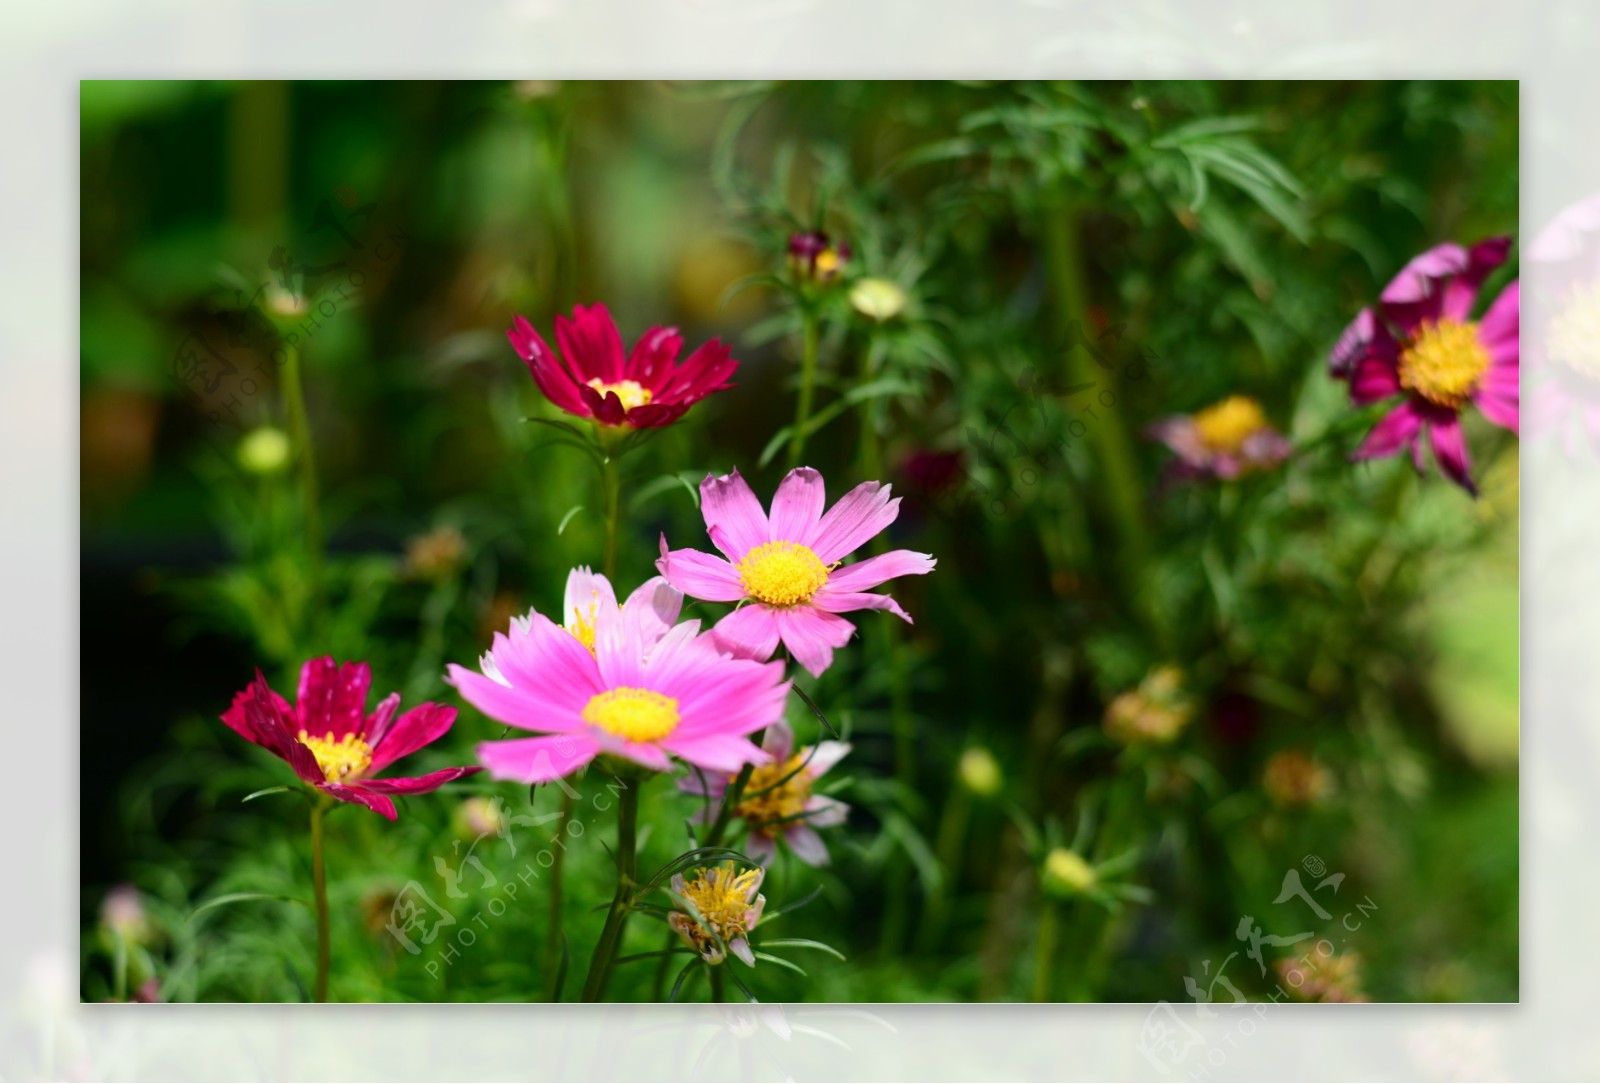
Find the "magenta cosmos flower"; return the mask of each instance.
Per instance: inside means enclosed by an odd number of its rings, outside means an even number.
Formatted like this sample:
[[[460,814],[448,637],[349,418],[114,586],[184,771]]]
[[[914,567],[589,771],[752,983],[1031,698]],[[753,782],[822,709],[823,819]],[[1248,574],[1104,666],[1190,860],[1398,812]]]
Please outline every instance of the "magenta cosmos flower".
[[[363,714],[371,683],[370,668],[366,662],[337,665],[330,656],[304,663],[294,708],[270,688],[259,670],[253,683],[240,693],[221,718],[236,733],[285,760],[302,780],[339,800],[363,805],[394,821],[397,815],[391,794],[424,794],[456,779],[481,771],[478,767],[449,767],[419,777],[373,778],[374,773],[446,735],[456,718],[455,708],[427,702],[397,716],[400,693],[388,695],[371,715]]]
[[[793,731],[782,720],[768,729],[762,746],[773,760],[752,770],[733,813],[744,821],[750,832],[743,852],[764,866],[770,864],[780,838],[799,859],[812,866],[828,865],[829,853],[816,829],[838,826],[846,821],[848,806],[837,799],[813,793],[816,781],[850,752],[850,744],[827,740],[795,751]],[[707,799],[705,816],[712,820],[734,775],[709,776],[692,772],[678,781],[681,790]]]
[[[1352,457],[1358,460],[1389,456],[1409,449],[1419,471],[1425,468],[1424,430],[1441,471],[1471,493],[1477,493],[1470,476],[1470,461],[1460,423],[1460,411],[1471,401],[1490,422],[1517,433],[1519,409],[1519,285],[1511,281],[1478,321],[1471,318],[1482,282],[1507,259],[1510,237],[1496,237],[1466,248],[1456,244],[1442,244],[1414,258],[1384,290],[1376,307],[1363,310],[1341,336],[1330,357],[1331,375],[1349,382],[1352,401],[1361,405],[1401,395],[1405,399],[1380,421]]]
[[[1175,415],[1159,420],[1148,428],[1147,435],[1167,445],[1177,456],[1177,472],[1183,476],[1230,479],[1252,471],[1268,469],[1282,462],[1290,453],[1290,443],[1269,424],[1259,403],[1248,396],[1234,395],[1190,415]]]
[[[670,770],[672,755],[706,771],[730,773],[770,758],[746,736],[781,719],[789,686],[780,665],[727,657],[695,620],[672,625],[682,598],[659,578],[649,581],[618,608],[605,577],[584,573],[595,606],[588,610],[581,587],[574,602],[569,580],[569,609],[575,610],[575,626],[567,629],[535,611],[513,622],[509,635],[496,633],[481,674],[451,664],[448,679],[467,701],[492,719],[545,736],[483,743],[478,757],[494,777],[530,783],[547,782],[579,769],[604,752],[656,771]]]
[[[518,315],[507,333],[511,344],[526,363],[539,389],[551,402],[567,413],[613,427],[645,428],[665,426],[682,416],[693,404],[715,392],[732,387],[728,380],[738,365],[721,341],[714,339],[698,348],[681,365],[676,361],[684,340],[675,327],[652,327],[625,357],[617,326],[604,304],[576,306],[571,319],[559,316],[554,321],[561,355],[555,354],[527,319]]]
[[[658,568],[671,585],[696,599],[742,604],[714,627],[718,642],[737,655],[768,660],[780,642],[815,677],[830,666],[834,649],[847,643],[855,627],[839,614],[866,609],[886,609],[910,623],[911,619],[890,597],[867,591],[896,577],[929,573],[937,564],[932,556],[899,549],[840,569],[838,562],[888,527],[897,517],[900,499],[890,499],[890,485],[869,481],[854,488],[824,514],[825,494],[822,475],[807,466],[786,474],[774,496],[770,520],[738,470],[717,479],[708,475],[700,487],[702,511],[711,541],[727,560],[693,549],[669,551],[663,535]]]

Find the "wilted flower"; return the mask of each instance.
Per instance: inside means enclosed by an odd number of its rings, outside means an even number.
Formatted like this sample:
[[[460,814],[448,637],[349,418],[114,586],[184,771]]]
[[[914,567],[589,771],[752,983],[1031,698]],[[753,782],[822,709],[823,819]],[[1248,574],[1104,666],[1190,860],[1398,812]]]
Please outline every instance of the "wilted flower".
[[[805,231],[792,234],[788,242],[788,257],[791,270],[802,281],[824,283],[833,280],[850,258],[852,252],[847,244],[834,245],[825,231]]]
[[[1268,760],[1263,771],[1262,785],[1269,797],[1280,805],[1293,807],[1313,805],[1328,794],[1333,784],[1327,770],[1304,752],[1296,748],[1275,753]]]
[[[1285,958],[1275,962],[1274,967],[1279,987],[1296,1000],[1304,1002],[1337,1003],[1365,1003],[1370,999],[1362,992],[1360,956],[1353,953],[1323,955],[1317,952],[1308,952],[1304,957],[1296,959]]]
[[[848,806],[836,799],[814,793],[814,783],[850,751],[850,744],[829,740],[795,751],[793,731],[781,720],[768,729],[762,745],[772,760],[753,769],[732,812],[746,823],[750,835],[743,851],[762,865],[768,865],[776,852],[776,841],[781,838],[800,861],[818,867],[829,864],[829,854],[817,830],[845,823]],[[721,775],[709,778],[693,772],[679,780],[679,789],[708,798],[707,814],[713,814],[734,777]]]
[[[1247,396],[1233,395],[1192,415],[1175,415],[1160,420],[1149,427],[1147,435],[1167,445],[1178,457],[1178,473],[1188,476],[1230,479],[1252,471],[1267,469],[1281,463],[1290,453],[1290,444],[1267,420],[1259,402]]]
[[[429,793],[446,783],[481,770],[477,767],[447,767],[420,777],[372,778],[377,771],[446,735],[456,718],[456,709],[428,702],[397,716],[401,695],[395,692],[383,700],[372,714],[363,716],[372,678],[366,662],[337,665],[331,657],[309,660],[303,667],[295,707],[271,690],[259,669],[254,683],[239,693],[221,718],[234,732],[285,760],[303,781],[339,800],[363,805],[393,821],[397,814],[390,795]]]
[[[1182,671],[1172,666],[1162,666],[1151,672],[1136,689],[1119,694],[1108,707],[1104,719],[1104,727],[1108,736],[1121,745],[1171,743],[1187,725],[1193,713],[1193,704],[1182,689]]]
[[[263,475],[280,473],[288,464],[291,452],[289,438],[281,429],[268,425],[255,428],[241,438],[237,450],[239,464],[248,472]]]
[[[708,964],[721,964],[730,952],[748,966],[754,967],[755,957],[747,938],[759,922],[765,905],[765,897],[758,894],[765,874],[762,868],[739,870],[730,864],[721,867],[697,869],[689,880],[680,873],[671,878],[672,891],[679,908],[668,916],[669,924],[689,948],[700,954]]]
[[[442,526],[412,538],[406,543],[405,568],[411,577],[438,583],[449,579],[459,568],[466,554],[466,538],[453,526]]]
[[[101,905],[100,914],[101,923],[127,943],[136,945],[148,942],[153,934],[153,928],[144,906],[142,893],[132,884],[120,884],[108,891]]]
[[[849,298],[852,306],[858,313],[880,323],[891,320],[903,311],[908,299],[904,290],[895,283],[886,279],[869,277],[860,280],[850,289]]]
[[[466,700],[492,719],[546,736],[483,743],[477,753],[494,777],[530,783],[546,782],[574,772],[604,752],[657,771],[669,770],[671,755],[709,771],[726,773],[770,759],[746,737],[780,720],[789,687],[780,665],[726,657],[696,620],[673,625],[683,597],[659,578],[648,581],[619,608],[607,580],[580,568],[569,579],[567,604],[571,625],[564,627],[535,611],[513,621],[508,635],[496,632],[491,650],[481,659],[482,674],[451,664],[448,679]]]
[[[1512,281],[1477,321],[1470,318],[1482,283],[1508,256],[1510,237],[1495,237],[1466,249],[1456,244],[1442,244],[1414,258],[1385,289],[1376,308],[1363,309],[1339,339],[1330,357],[1330,373],[1349,382],[1352,401],[1360,406],[1401,395],[1405,399],[1380,421],[1352,457],[1358,460],[1391,456],[1408,448],[1419,471],[1425,467],[1422,434],[1426,429],[1437,464],[1448,477],[1476,495],[1459,415],[1469,400],[1493,423],[1517,433],[1519,406],[1519,283]]]
[[[524,360],[541,392],[562,411],[611,427],[645,428],[666,426],[681,417],[693,404],[715,392],[732,387],[728,380],[739,365],[716,338],[696,349],[681,365],[676,362],[684,341],[676,328],[658,326],[648,330],[625,357],[619,332],[605,305],[576,306],[571,320],[558,316],[554,324],[561,355],[554,353],[527,319],[517,315],[507,337]]]
[[[1004,782],[1001,767],[992,753],[984,748],[975,746],[965,749],[958,762],[958,777],[962,785],[970,792],[980,797],[991,797],[1000,792]]]
[[[1041,873],[1041,883],[1048,894],[1060,898],[1069,898],[1086,894],[1098,884],[1098,877],[1093,867],[1076,851],[1058,847],[1051,850],[1046,856]]]
[[[753,659],[769,659],[781,640],[796,661],[817,677],[831,664],[834,649],[847,643],[855,627],[839,614],[866,609],[885,609],[909,623],[912,619],[890,597],[866,591],[899,576],[926,574],[937,564],[932,556],[898,549],[840,569],[838,562],[888,527],[898,515],[899,498],[890,499],[890,485],[869,481],[854,488],[824,514],[825,496],[822,475],[807,466],[790,471],[777,488],[770,519],[737,470],[720,478],[706,477],[700,487],[702,512],[712,542],[726,559],[691,549],[669,550],[663,535],[658,568],[671,584],[692,598],[742,604],[714,627],[717,640],[725,649]]]

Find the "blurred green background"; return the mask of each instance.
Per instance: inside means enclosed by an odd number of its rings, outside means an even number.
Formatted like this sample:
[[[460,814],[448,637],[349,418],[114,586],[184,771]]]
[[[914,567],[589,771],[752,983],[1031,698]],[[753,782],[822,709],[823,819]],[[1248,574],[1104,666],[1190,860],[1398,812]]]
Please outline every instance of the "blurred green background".
[[[630,462],[620,587],[652,575],[658,537],[705,546],[692,485],[737,466],[766,498],[784,466],[762,454],[791,416],[800,324],[783,255],[791,231],[823,228],[853,251],[841,279],[822,291],[822,405],[838,409],[808,448],[833,497],[875,476],[906,497],[892,542],[939,557],[936,573],[892,588],[917,624],[864,613],[859,637],[809,693],[856,746],[838,772],[851,823],[829,833],[830,870],[781,861],[766,884],[773,905],[822,889],[815,903],[774,923],[772,936],[820,938],[848,958],[806,957],[807,977],[766,965],[747,980],[763,1000],[1188,999],[1186,976],[1213,995],[1269,996],[1274,985],[1234,933],[1245,915],[1270,934],[1332,933],[1363,898],[1374,908],[1336,951],[1360,959],[1344,993],[1382,1000],[1508,1000],[1517,998],[1517,473],[1515,440],[1468,421],[1481,501],[1397,462],[1347,463],[1360,433],[1323,361],[1342,327],[1420,249],[1516,228],[1518,131],[1515,83],[82,83],[82,848],[85,999],[122,997],[153,976],[164,1000],[300,1000],[315,944],[309,909],[267,899],[193,910],[231,892],[307,898],[304,809],[289,796],[239,800],[290,775],[216,720],[258,665],[282,692],[310,654],[370,660],[376,692],[461,704],[441,678],[446,662],[471,663],[515,612],[555,609],[568,567],[598,561],[602,530],[592,466],[525,417],[554,417],[503,336],[517,312],[544,332],[576,302],[606,302],[630,342],[656,323],[734,345],[738,388],[710,398]],[[460,807],[469,796],[498,799],[511,816],[546,814],[555,798],[479,778],[403,804],[397,825],[352,807],[330,821],[335,1000],[520,1000],[546,997],[553,978],[542,895],[527,888],[450,959],[404,952],[382,927],[395,893],[416,881],[466,927],[545,846],[536,827],[484,840]],[[1254,395],[1301,450],[1283,470],[1222,486],[1164,484],[1165,450],[1139,437],[1147,423],[1236,393]],[[308,544],[300,475],[240,454],[248,433],[286,424],[274,349],[299,335],[327,556]],[[1165,663],[1181,668],[1192,719],[1171,746],[1124,750],[1104,737],[1106,705]],[[580,974],[612,885],[598,812],[569,858],[565,935]],[[1043,856],[1067,842],[1144,892],[1108,905],[1050,894]],[[659,780],[644,795],[646,868],[677,854],[692,805]],[[451,736],[401,767],[459,764],[501,729],[465,707]],[[1316,894],[1332,919],[1279,897],[1285,873],[1311,855],[1345,880]],[[906,310],[881,326],[850,307],[848,290],[867,275],[896,282]],[[106,920],[101,901],[117,883],[136,884],[149,920],[136,930]],[[957,764],[975,746],[994,754],[1000,790],[962,785]],[[613,999],[660,996],[654,962],[619,969]],[[1075,320],[1115,363],[1100,369],[1068,338]],[[438,867],[457,868],[469,852],[480,861],[449,899]],[[629,950],[662,948],[662,931],[635,920]],[[820,728],[799,705],[789,716],[807,742]]]

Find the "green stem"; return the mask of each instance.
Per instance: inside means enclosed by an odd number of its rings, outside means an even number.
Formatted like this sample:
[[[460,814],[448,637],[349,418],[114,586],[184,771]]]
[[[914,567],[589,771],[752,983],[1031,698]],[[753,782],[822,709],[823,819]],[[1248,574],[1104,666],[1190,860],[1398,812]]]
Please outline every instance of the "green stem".
[[[319,799],[312,807],[310,820],[313,884],[318,940],[314,999],[318,1004],[327,1002],[331,938],[325,874],[323,820],[327,807],[327,799]]]
[[[563,909],[563,859],[566,849],[565,843],[554,850],[550,872],[550,891],[548,903],[548,924],[545,955],[547,974],[552,976],[551,1000],[555,1000],[557,993],[552,983],[559,969],[559,960],[562,947],[561,932]],[[574,793],[564,790],[561,808],[556,827],[557,839],[564,839],[574,804]]]
[[[299,352],[295,345],[286,344],[283,371],[283,392],[288,430],[299,476],[312,595],[320,607],[322,582],[323,538],[318,485],[314,452],[305,400]]]
[[[1036,1003],[1049,1001],[1053,983],[1053,972],[1056,947],[1059,903],[1053,900],[1046,900],[1043,904],[1038,923],[1034,980],[1031,1000]]]
[[[936,843],[936,854],[943,877],[939,886],[928,901],[928,906],[919,934],[918,943],[924,953],[934,951],[947,919],[949,903],[958,874],[970,811],[970,795],[959,779],[954,781],[941,818]]]
[[[619,776],[617,781],[623,786],[618,796],[618,884],[600,937],[591,960],[582,995],[584,1002],[594,1002],[599,1000],[621,940],[635,885],[636,863],[636,839],[638,804],[638,777],[624,779]]]
[[[803,344],[801,382],[794,425],[791,433],[789,455],[789,468],[793,469],[801,465],[807,438],[807,432],[813,401],[820,328],[816,313],[808,303],[802,308]]]
[[[716,818],[701,845],[705,847],[719,846],[729,823],[734,809],[738,806],[745,787],[753,771],[753,765],[747,763],[726,789]]]
[[[882,452],[879,444],[876,414],[878,399],[869,399],[859,405],[861,476],[866,479],[879,479],[882,473]],[[883,338],[875,329],[869,333],[868,347],[863,354],[858,386],[865,386],[874,378],[881,361]]]
[[[608,581],[615,582],[616,570],[617,542],[620,523],[620,474],[615,453],[609,449],[605,455],[602,469],[605,505],[605,528],[604,571]]]
[[[709,966],[709,977],[711,992],[711,999],[713,1003],[723,1003],[725,999],[725,983],[722,965]]]

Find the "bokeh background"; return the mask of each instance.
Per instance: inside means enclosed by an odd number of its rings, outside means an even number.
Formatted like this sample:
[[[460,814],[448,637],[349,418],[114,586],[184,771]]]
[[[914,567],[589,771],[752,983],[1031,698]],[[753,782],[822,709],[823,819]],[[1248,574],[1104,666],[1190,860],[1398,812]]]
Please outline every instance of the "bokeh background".
[[[875,470],[908,496],[894,541],[941,558],[936,574],[897,590],[916,627],[873,626],[812,693],[856,744],[843,797],[857,808],[826,873],[781,868],[768,895],[823,894],[781,932],[830,941],[849,957],[751,981],[770,1000],[1187,999],[1185,977],[1207,990],[1245,915],[1279,935],[1308,928],[1281,880],[1309,854],[1344,874],[1335,918],[1366,898],[1377,908],[1339,951],[1360,956],[1350,992],[1387,1000],[1505,1000],[1517,996],[1517,480],[1515,443],[1484,427],[1468,430],[1485,496],[1478,501],[1395,462],[1351,468],[1347,410],[1322,361],[1342,326],[1414,252],[1514,229],[1517,203],[1517,92],[1512,84],[82,84],[83,997],[125,996],[147,974],[167,1000],[298,1000],[311,954],[310,913],[272,900],[193,910],[228,893],[305,896],[304,816],[291,798],[239,799],[287,774],[215,721],[257,665],[281,688],[309,653],[370,659],[379,689],[454,703],[442,666],[474,659],[514,611],[555,606],[566,569],[599,553],[592,468],[522,419],[550,413],[502,336],[514,312],[542,327],[576,301],[606,301],[630,339],[657,322],[734,343],[740,387],[704,403],[633,466],[621,580],[648,576],[659,532],[697,545],[702,531],[687,482],[737,465],[768,493],[782,471],[762,453],[791,415],[798,320],[773,276],[792,230],[824,227],[853,252],[827,308],[824,402],[848,406],[810,445],[835,494]],[[395,827],[352,809],[333,821],[338,1000],[517,1000],[542,997],[550,977],[540,907],[512,907],[438,976],[371,920],[409,880],[443,894],[434,858],[453,866],[477,834],[458,807],[471,794],[530,813],[525,788],[478,782],[407,803]],[[1169,487],[1144,425],[1239,391],[1256,396],[1303,450],[1285,470],[1233,487]],[[285,424],[271,344],[299,328],[328,556],[313,593],[298,477],[262,455],[259,427]],[[1193,717],[1172,746],[1127,752],[1103,738],[1106,706],[1164,663],[1182,668]],[[1041,859],[1069,840],[1098,862],[1138,849],[1122,879],[1149,893],[1109,909],[1047,893]],[[572,852],[568,940],[586,953],[611,876],[601,847]],[[128,962],[101,903],[117,884],[135,884],[149,919]],[[880,327],[849,307],[849,286],[866,274],[895,281],[907,309]],[[415,763],[457,763],[500,730],[467,709],[450,738]],[[1066,348],[1073,320],[1116,357],[1092,396],[1060,394],[1086,372],[1087,351]],[[503,884],[534,846],[529,829],[473,849]],[[664,862],[683,803],[658,785],[645,806]],[[1001,767],[998,792],[962,782],[961,757],[976,746]],[[1271,784],[1286,752],[1312,765],[1310,795]],[[1241,954],[1227,972],[1246,997],[1273,989]],[[649,964],[612,982],[617,999],[651,996]],[[462,916],[496,894],[474,873]],[[281,287],[286,264],[316,281]]]

